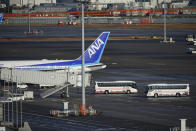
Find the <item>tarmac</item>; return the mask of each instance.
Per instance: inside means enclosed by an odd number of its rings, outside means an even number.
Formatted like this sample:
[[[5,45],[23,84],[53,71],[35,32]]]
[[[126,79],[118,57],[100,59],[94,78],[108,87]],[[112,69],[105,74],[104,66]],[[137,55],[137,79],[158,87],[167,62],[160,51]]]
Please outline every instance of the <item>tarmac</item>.
[[[101,113],[100,115],[91,117],[71,117],[57,121],[52,118],[45,119],[49,116],[49,109],[62,109],[62,101],[69,101],[70,108],[73,108],[73,104],[80,104],[81,100],[80,89],[70,88],[70,98],[62,99],[58,93],[46,99],[41,99],[38,97],[39,91],[35,89],[38,93],[34,101],[23,102],[24,120],[30,121],[33,130],[54,131],[60,131],[66,129],[78,130],[78,126],[84,127],[80,130],[123,130],[146,131],[153,131],[151,130],[163,131],[168,130],[173,127],[179,126],[179,119],[183,118],[187,118],[187,126],[192,128],[196,127],[196,68],[196,54],[191,55],[184,53],[187,47],[185,39],[185,35],[188,33],[192,33],[195,31],[190,29],[178,30],[172,29],[167,32],[176,42],[172,44],[168,44],[160,43],[159,39],[151,40],[109,40],[102,57],[101,62],[107,65],[106,69],[94,72],[93,73],[93,81],[116,80],[132,80],[137,82],[139,93],[137,94],[108,94],[93,94],[92,88],[87,88],[87,105],[91,105]],[[0,42],[0,60],[11,60],[34,59],[74,59],[81,55],[81,43],[78,41],[63,41],[27,42]],[[190,83],[190,97],[161,97],[157,99],[145,97],[143,93],[146,85],[152,83]],[[149,36],[157,35],[161,36],[163,30],[159,29],[125,29],[107,28],[107,30],[103,28],[89,28],[86,31],[86,37],[95,37],[103,31],[111,31],[111,37],[117,37],[122,36],[126,37],[132,35],[136,36],[146,34]],[[63,28],[66,32],[61,29],[59,36],[63,32],[66,37],[71,36],[70,32],[76,32],[72,34],[75,37],[80,34],[80,29],[76,28],[72,30]],[[47,27],[47,30],[54,32],[57,37],[59,27]],[[86,47],[88,47],[93,40],[86,41]],[[16,33],[15,37],[22,38],[21,36]],[[35,120],[33,115],[40,115]],[[40,124],[36,123],[39,119]],[[6,34],[1,36],[5,38]],[[13,36],[11,32],[9,36]]]

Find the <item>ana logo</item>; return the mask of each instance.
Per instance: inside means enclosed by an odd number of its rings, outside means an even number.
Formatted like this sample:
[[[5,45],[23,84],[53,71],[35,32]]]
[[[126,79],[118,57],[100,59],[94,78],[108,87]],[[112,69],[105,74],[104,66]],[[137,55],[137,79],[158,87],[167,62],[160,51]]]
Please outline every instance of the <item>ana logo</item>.
[[[98,37],[97,41],[95,41],[93,45],[90,47],[89,46],[88,52],[91,59],[92,55],[94,55],[95,54],[98,49],[99,51],[99,49],[101,46],[102,45],[105,43],[100,39]]]

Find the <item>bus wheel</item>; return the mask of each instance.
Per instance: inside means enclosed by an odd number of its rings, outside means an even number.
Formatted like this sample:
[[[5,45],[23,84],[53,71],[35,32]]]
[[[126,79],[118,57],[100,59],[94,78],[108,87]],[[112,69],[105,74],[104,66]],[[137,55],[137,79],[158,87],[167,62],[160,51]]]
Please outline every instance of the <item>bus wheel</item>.
[[[154,98],[158,98],[158,94],[156,92],[154,95]]]
[[[131,94],[131,91],[129,90],[127,90],[127,94]]]
[[[180,97],[182,95],[180,93],[176,93],[176,97]]]
[[[103,93],[108,94],[109,94],[109,91],[107,90]]]

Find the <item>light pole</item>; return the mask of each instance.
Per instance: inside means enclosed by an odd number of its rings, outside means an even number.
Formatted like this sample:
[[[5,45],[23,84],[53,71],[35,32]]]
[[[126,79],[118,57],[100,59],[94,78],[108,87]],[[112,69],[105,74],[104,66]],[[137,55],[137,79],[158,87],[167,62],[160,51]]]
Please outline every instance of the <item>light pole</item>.
[[[28,1],[28,33],[30,34],[31,31],[30,26],[30,6],[29,8],[30,5],[29,0]]]
[[[82,104],[80,108],[81,110],[81,115],[85,116],[86,114],[86,106],[85,91],[85,65],[84,50],[85,46],[84,37],[84,1],[81,1],[82,3],[81,7],[82,5],[82,18],[81,16],[82,24]]]
[[[166,4],[165,0],[164,1],[164,5],[163,3],[164,9],[164,38],[163,42],[166,43],[167,43],[167,39],[166,28]]]

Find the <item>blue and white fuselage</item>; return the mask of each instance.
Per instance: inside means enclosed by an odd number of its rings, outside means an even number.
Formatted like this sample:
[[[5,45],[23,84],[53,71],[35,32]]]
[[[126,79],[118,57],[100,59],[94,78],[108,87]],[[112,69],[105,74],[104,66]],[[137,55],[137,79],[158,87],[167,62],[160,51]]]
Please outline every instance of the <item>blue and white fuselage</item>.
[[[80,57],[74,60],[45,60],[47,59],[39,60],[35,60],[11,61],[0,61],[0,68],[12,68],[16,69],[35,70],[61,70],[69,68],[77,69],[81,69],[82,59],[81,55]],[[104,50],[106,44],[109,36],[110,32],[103,32],[89,47],[85,52],[84,54],[85,60],[85,67],[90,69],[91,67],[94,68],[96,67],[94,66],[101,66],[102,69],[104,65],[100,64],[100,60]]]

